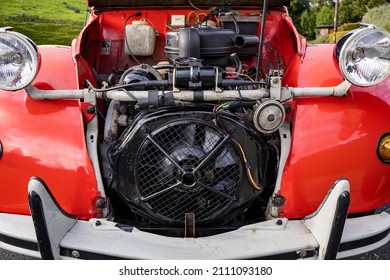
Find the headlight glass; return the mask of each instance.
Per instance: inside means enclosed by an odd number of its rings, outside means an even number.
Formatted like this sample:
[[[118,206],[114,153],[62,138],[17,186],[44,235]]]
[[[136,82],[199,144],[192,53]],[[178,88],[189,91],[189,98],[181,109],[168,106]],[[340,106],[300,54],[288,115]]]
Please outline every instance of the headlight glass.
[[[39,57],[37,48],[33,42],[22,34],[10,31],[0,30],[0,89],[12,91],[21,89],[30,84],[36,76],[39,66]]]
[[[366,28],[357,31],[350,35],[342,47],[339,56],[339,63],[340,69],[344,77],[350,82],[355,85],[363,87],[371,86],[379,83],[385,79],[390,73],[390,34],[385,30],[378,28]]]

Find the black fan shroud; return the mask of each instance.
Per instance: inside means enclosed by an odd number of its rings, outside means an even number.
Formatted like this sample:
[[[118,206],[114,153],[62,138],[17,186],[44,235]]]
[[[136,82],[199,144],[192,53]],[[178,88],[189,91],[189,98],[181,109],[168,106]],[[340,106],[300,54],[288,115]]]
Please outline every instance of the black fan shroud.
[[[114,170],[116,174],[116,191],[122,199],[131,209],[154,223],[179,226],[185,224],[185,213],[194,213],[197,225],[205,225],[219,222],[223,223],[245,211],[250,201],[256,198],[259,194],[250,184],[247,178],[243,158],[232,138],[241,143],[249,155],[251,167],[256,179],[261,181],[262,139],[253,140],[257,134],[252,134],[252,130],[233,117],[221,117],[224,129],[216,125],[213,114],[206,112],[199,112],[176,112],[152,113],[137,121],[135,125],[124,132],[119,142],[113,150]]]

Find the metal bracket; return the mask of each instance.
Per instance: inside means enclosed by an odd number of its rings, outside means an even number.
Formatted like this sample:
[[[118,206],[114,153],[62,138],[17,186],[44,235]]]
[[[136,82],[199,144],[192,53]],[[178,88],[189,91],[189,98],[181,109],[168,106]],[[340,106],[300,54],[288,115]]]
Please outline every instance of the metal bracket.
[[[215,69],[215,92],[219,93],[223,92],[223,89],[219,88],[218,85],[219,70],[216,66]]]
[[[84,119],[86,123],[88,123],[92,120],[96,113],[96,108],[93,104],[86,102],[80,102],[80,104],[83,114]]]
[[[281,71],[272,71],[270,74],[270,82],[271,86],[270,91],[270,98],[274,100],[281,100],[282,90],[281,83],[283,72]]]
[[[193,213],[186,213],[185,216],[185,238],[195,238],[195,214]]]
[[[280,213],[280,208],[273,204],[273,199],[278,196],[279,196],[281,188],[282,177],[285,166],[290,152],[292,139],[291,138],[290,124],[285,121],[279,129],[279,133],[281,141],[281,146],[280,161],[277,175],[278,174],[273,195],[272,195],[268,204],[267,211],[267,215],[270,219],[278,217]]]
[[[90,157],[94,170],[97,187],[101,198],[106,199],[105,191],[101,174],[98,155],[98,123],[97,116],[95,113],[87,124],[86,140],[89,157]],[[92,106],[96,106],[96,97],[94,92],[84,91],[84,101]],[[108,214],[108,210],[107,206],[102,209],[102,217],[106,217]]]

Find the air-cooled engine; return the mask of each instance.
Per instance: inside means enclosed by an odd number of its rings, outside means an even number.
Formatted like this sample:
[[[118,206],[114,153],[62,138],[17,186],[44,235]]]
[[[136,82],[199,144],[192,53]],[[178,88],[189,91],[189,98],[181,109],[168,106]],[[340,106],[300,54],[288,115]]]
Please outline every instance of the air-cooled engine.
[[[258,22],[246,24],[241,34],[237,23],[225,18],[226,28],[201,25],[176,29],[166,32],[165,51],[168,62],[156,65],[141,64],[133,66],[110,78],[112,86],[126,86],[122,89],[136,102],[111,101],[109,105],[105,125],[101,155],[105,160],[102,167],[115,217],[118,221],[136,226],[140,229],[175,236],[186,236],[189,227],[194,227],[193,236],[203,236],[237,228],[247,223],[264,219],[266,206],[275,181],[278,156],[278,135],[273,133],[283,120],[284,114],[267,109],[271,117],[265,122],[271,129],[260,132],[253,120],[260,102],[243,98],[227,99],[223,102],[210,101],[206,94],[225,94],[229,91],[257,90],[266,82],[254,82],[250,77],[255,69],[246,66],[246,74],[241,74],[244,67],[240,57],[255,56],[259,39],[256,35]],[[143,98],[133,97],[134,90],[144,92]],[[191,96],[179,102],[178,94]],[[282,106],[277,110],[284,111]]]

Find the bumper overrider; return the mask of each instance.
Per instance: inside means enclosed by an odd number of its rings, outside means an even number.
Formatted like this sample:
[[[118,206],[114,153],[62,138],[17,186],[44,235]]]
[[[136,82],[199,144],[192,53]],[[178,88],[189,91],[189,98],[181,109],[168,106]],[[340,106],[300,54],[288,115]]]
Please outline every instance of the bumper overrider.
[[[378,214],[356,218],[347,218],[349,203],[349,182],[343,178],[334,183],[317,211],[301,220],[276,219],[245,226],[233,231],[212,236],[199,238],[176,238],[157,235],[141,231],[134,227],[126,226],[104,219],[79,220],[63,211],[44,182],[38,178],[31,178],[28,189],[30,207],[32,216],[26,216],[0,213],[0,247],[20,253],[45,259],[64,259],[68,258],[81,259],[306,259],[329,259],[342,258],[373,250],[387,243],[390,239],[390,215],[385,212]]]

